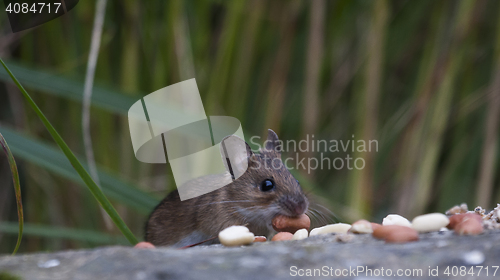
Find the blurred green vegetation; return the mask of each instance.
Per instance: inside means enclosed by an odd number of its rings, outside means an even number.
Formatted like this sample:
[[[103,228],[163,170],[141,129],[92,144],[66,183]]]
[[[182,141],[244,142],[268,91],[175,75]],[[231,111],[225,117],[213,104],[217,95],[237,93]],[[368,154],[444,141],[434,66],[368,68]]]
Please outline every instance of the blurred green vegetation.
[[[329,158],[362,157],[367,164],[363,170],[331,169],[293,171],[303,188],[346,223],[362,217],[379,223],[387,213],[398,213],[410,218],[423,212],[443,211],[460,202],[491,208],[500,200],[500,179],[498,175],[500,100],[500,1],[384,1],[315,0],[311,1],[207,1],[127,1],[109,0],[107,8],[93,92],[91,119],[92,139],[103,190],[136,235],[141,237],[147,215],[161,198],[175,187],[169,166],[139,163],[133,155],[126,113],[131,104],[144,95],[171,84],[195,77],[208,115],[228,115],[239,119],[248,139],[253,135],[264,136],[268,128],[275,130],[282,140],[302,140],[308,135],[327,140],[378,140],[378,152],[324,153]],[[98,205],[5,72],[0,69],[0,129],[18,162],[25,210],[25,234],[20,252],[88,247],[104,244],[120,244],[124,241],[116,229],[106,229]],[[0,12],[0,54],[76,155],[84,155],[81,125],[83,85],[94,16],[95,1],[81,1],[69,14],[33,29],[12,35],[5,13]],[[0,161],[0,253],[10,253],[15,246],[16,232],[12,222],[17,221],[14,192],[6,158],[2,154]],[[319,158],[317,151],[299,155]]]

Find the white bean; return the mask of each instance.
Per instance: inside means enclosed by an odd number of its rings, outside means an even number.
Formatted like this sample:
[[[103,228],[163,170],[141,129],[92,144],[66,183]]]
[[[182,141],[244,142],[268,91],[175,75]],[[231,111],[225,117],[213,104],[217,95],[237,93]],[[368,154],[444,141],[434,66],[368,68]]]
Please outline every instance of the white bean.
[[[310,232],[309,236],[332,233],[347,233],[351,227],[351,225],[343,223],[338,223],[336,224],[332,224],[317,228],[315,228]]]
[[[368,234],[373,232],[373,230],[372,226],[370,222],[366,220],[359,220],[352,224],[352,229],[351,227],[350,232],[354,233],[363,234]]]
[[[383,225],[395,225],[411,227],[411,225],[410,221],[402,216],[395,214],[390,214],[384,218],[382,224]]]
[[[221,231],[218,236],[221,243],[226,246],[237,246],[249,244],[253,242],[255,238],[254,234],[250,232],[248,228],[244,226],[231,226]]]
[[[301,229],[297,230],[294,234],[292,238],[292,240],[300,240],[304,239],[308,237],[308,233],[307,229]]]
[[[450,222],[447,216],[441,213],[430,213],[432,214],[427,214],[418,216],[413,219],[412,224],[413,229],[417,230],[419,232],[427,232],[438,231],[442,228],[447,226]]]

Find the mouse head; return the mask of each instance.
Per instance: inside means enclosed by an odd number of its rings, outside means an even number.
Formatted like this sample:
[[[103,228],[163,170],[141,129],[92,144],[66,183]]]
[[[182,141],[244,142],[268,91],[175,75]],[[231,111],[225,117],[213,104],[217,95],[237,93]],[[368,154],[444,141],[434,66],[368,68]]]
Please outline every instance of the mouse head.
[[[228,136],[223,141],[233,141],[231,147],[240,146],[239,153],[227,154],[227,144],[225,153],[221,146],[221,153],[227,170],[232,174],[235,179],[230,185],[226,186],[228,199],[232,201],[241,201],[238,207],[242,207],[240,213],[249,219],[262,219],[268,223],[275,216],[279,214],[289,216],[297,216],[306,212],[308,207],[308,201],[299,183],[284,165],[281,159],[281,142],[275,132],[269,129],[268,136],[263,149],[260,149],[259,153],[254,153],[246,142],[237,136]]]

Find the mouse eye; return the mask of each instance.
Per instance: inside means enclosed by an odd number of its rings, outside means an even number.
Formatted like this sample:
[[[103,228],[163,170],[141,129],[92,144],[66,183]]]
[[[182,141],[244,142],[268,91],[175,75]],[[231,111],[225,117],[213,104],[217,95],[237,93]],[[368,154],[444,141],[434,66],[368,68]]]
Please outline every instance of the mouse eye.
[[[275,184],[272,180],[268,179],[266,179],[261,183],[260,190],[264,192],[270,191],[274,189],[275,188]]]

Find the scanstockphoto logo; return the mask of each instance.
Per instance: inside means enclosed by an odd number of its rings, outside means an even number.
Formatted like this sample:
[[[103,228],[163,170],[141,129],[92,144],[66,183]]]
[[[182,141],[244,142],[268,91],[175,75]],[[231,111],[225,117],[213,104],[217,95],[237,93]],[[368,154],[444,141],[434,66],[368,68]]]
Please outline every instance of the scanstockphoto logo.
[[[249,153],[242,128],[238,119],[227,116],[207,116],[204,109],[195,79],[190,79],[158,90],[140,99],[131,106],[128,113],[129,127],[135,156],[141,162],[153,164],[164,164],[169,162],[181,201],[196,197],[226,186],[246,172],[249,165]],[[252,168],[260,168],[281,169],[283,164],[290,170],[295,169],[307,170],[308,174],[314,169],[363,169],[366,163],[362,157],[352,158],[349,154],[344,158],[340,157],[332,158],[333,153],[350,150],[354,152],[367,152],[378,151],[378,144],[376,140],[366,141],[353,139],[345,141],[329,140],[316,140],[313,134],[300,141],[289,140],[285,141],[279,140],[279,150],[282,154],[281,160],[273,156],[269,165],[267,160],[262,161],[265,166],[252,164]],[[254,136],[249,141],[261,151],[260,137]],[[305,158],[300,156],[309,152],[320,157],[313,156]],[[287,157],[282,155],[286,152]]]
[[[344,169],[351,170],[361,170],[365,168],[366,162],[364,158],[358,155],[375,152],[378,152],[378,140],[371,140],[357,139],[354,134],[351,139],[346,140],[342,139],[316,139],[314,134],[310,135],[309,134],[304,137],[306,138],[299,141],[293,140],[285,140],[287,141],[278,140],[279,144],[279,150],[282,154],[281,159],[277,158],[269,158],[270,164],[266,165],[268,161],[264,161],[264,168],[279,169],[283,165],[290,170],[304,170],[309,174],[314,170],[340,170]],[[250,143],[258,148],[258,150],[262,150],[260,144],[261,140],[261,136],[254,136],[250,138]],[[257,162],[252,168],[260,169],[262,164]],[[337,156],[342,153],[344,156]]]
[[[132,105],[128,112],[129,126],[135,156],[140,162],[161,164],[169,161],[181,200],[185,200],[205,194],[229,184],[240,176],[247,170],[248,164],[246,144],[240,122],[236,118],[225,116],[207,116],[204,109],[195,79],[191,79],[161,89],[146,96]],[[193,183],[192,180],[202,180],[204,183]]]

